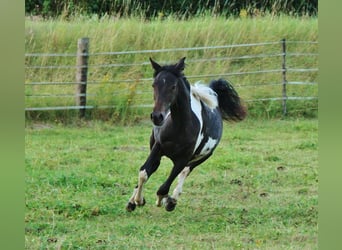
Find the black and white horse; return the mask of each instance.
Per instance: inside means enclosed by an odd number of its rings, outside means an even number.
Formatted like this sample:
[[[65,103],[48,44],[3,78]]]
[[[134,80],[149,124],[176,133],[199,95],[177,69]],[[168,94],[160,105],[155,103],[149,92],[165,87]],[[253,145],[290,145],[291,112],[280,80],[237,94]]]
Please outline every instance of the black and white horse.
[[[232,86],[226,81],[222,79],[212,81],[209,87],[202,85],[191,86],[183,73],[185,66],[185,56],[178,63],[171,65],[161,66],[150,58],[151,63],[154,70],[154,80],[153,84],[154,94],[154,107],[151,115],[151,119],[153,123],[153,130],[150,139],[150,153],[146,161],[140,168],[138,179],[138,184],[135,188],[131,197],[126,207],[127,211],[133,211],[137,206],[142,206],[146,203],[143,194],[143,185],[148,179],[157,169],[160,164],[161,157],[165,156],[171,159],[174,165],[168,178],[160,187],[157,192],[157,206],[164,204],[167,211],[172,211],[175,207],[180,194],[181,194],[184,181],[193,169],[210,157],[220,140],[222,133],[222,119],[238,121],[245,119],[246,111],[240,100],[239,96]],[[178,175],[178,183],[171,196],[168,195],[171,184]]]

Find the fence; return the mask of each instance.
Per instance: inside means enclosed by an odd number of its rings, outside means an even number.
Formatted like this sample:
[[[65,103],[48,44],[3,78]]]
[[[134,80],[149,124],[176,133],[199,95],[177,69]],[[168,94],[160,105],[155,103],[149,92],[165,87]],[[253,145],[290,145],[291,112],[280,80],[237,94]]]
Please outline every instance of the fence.
[[[193,68],[187,71],[191,73],[186,75],[189,80],[202,79],[209,79],[219,77],[239,78],[236,86],[241,93],[245,90],[247,97],[246,102],[267,102],[282,101],[282,114],[286,115],[288,111],[287,101],[317,100],[317,41],[287,41],[283,38],[281,41],[245,44],[239,44],[216,46],[207,46],[187,48],[173,48],[149,50],[109,52],[101,52],[93,53],[89,52],[89,38],[78,39],[78,50],[76,54],[63,53],[57,54],[31,53],[25,55],[26,63],[26,80],[25,85],[26,111],[71,110],[79,110],[80,117],[84,117],[87,109],[114,108],[119,104],[115,100],[124,96],[125,102],[134,108],[139,107],[152,107],[151,88],[146,89],[146,84],[152,82],[151,73],[143,68],[149,65],[148,61],[137,61],[134,57],[140,54],[146,58],[151,55],[162,54],[170,58],[180,53],[185,54],[194,53],[185,61]],[[302,89],[301,91],[288,90],[289,86],[316,86],[308,92]],[[247,88],[262,88],[262,91],[252,91],[253,95],[246,92]],[[54,81],[54,75],[60,75],[66,77],[59,77],[60,81]],[[38,81],[32,80],[35,75],[43,76]],[[62,86],[74,86],[72,91]],[[269,90],[277,86],[277,91]],[[101,60],[95,60],[99,57],[106,58]],[[105,79],[103,78],[110,73],[111,75]],[[111,59],[118,62],[110,63]],[[250,50],[254,54],[247,54]],[[69,101],[60,101],[67,98]],[[89,92],[87,86],[92,88]],[[65,69],[69,73],[63,73]],[[213,70],[218,68],[219,72]],[[89,64],[93,59],[94,63]],[[76,79],[74,82],[69,79]],[[287,48],[292,46],[292,50]],[[110,90],[107,94],[105,90]],[[120,56],[125,58],[118,59]]]

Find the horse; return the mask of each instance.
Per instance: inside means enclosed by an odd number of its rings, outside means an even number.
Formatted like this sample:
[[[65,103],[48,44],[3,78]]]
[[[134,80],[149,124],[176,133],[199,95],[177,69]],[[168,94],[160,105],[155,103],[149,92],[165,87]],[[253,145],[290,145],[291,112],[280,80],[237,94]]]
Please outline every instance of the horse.
[[[238,94],[230,83],[223,79],[214,80],[207,86],[200,84],[190,85],[183,72],[185,65],[185,56],[175,64],[161,66],[151,58],[149,59],[154,70],[152,87],[154,91],[154,107],[150,117],[153,124],[152,133],[150,137],[150,153],[145,162],[140,168],[138,176],[138,183],[133,192],[125,209],[130,212],[135,210],[136,206],[143,206],[146,202],[143,196],[143,186],[152,174],[158,169],[162,157],[167,156],[173,163],[173,167],[170,174],[164,183],[160,187],[157,192],[157,198],[156,205],[159,206],[165,205],[166,211],[174,211],[179,197],[182,191],[183,184],[187,176],[192,172],[194,168],[208,159],[212,154],[221,139],[223,124],[222,120],[233,121],[242,121],[246,116],[247,112]],[[168,194],[172,183],[178,175],[178,182],[171,196]]]

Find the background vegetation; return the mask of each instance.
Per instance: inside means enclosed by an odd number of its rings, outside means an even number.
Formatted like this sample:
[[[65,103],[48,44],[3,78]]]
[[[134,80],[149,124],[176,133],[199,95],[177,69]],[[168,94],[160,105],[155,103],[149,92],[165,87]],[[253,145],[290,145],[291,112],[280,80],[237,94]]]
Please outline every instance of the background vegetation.
[[[92,16],[91,18],[80,15],[67,20],[62,17],[50,20],[45,20],[26,18],[25,42],[26,53],[66,53],[75,54],[77,50],[77,38],[90,37],[90,53],[129,51],[169,48],[179,48],[271,42],[280,42],[284,37],[289,41],[317,41],[318,37],[317,17],[297,17],[265,15],[249,17],[242,13],[238,18],[213,17],[209,15],[182,20],[172,16],[147,20],[139,17],[121,18]],[[282,52],[281,43],[273,45],[212,50],[174,51],[163,53],[139,53],[124,55],[98,55],[90,56],[88,78],[88,105],[99,106],[104,105],[116,107],[112,109],[99,109],[87,112],[90,118],[94,118],[135,121],[141,117],[148,117],[151,108],[138,109],[133,107],[152,104],[151,80],[145,81],[138,80],[152,78],[152,71],[148,61],[149,56],[162,63],[173,63],[183,56],[187,56],[185,74],[190,75],[217,74],[274,69],[280,70],[282,65],[282,56],[263,58],[209,61],[210,58],[238,57],[249,55],[278,54]],[[74,82],[76,57],[25,57],[26,66],[38,66],[38,68],[27,68],[25,82]],[[282,74],[278,72],[269,74],[234,76],[227,77],[237,89],[241,96],[245,100],[273,97],[281,97]],[[26,107],[67,106],[74,105],[75,84],[67,85],[25,85],[26,100]],[[256,117],[278,117],[282,114],[280,101],[248,102],[249,114]],[[317,116],[317,99],[309,101],[288,101],[288,110],[290,116]],[[287,56],[287,68],[318,68],[317,56]],[[56,120],[67,119],[76,115],[74,111],[44,111],[42,112],[27,112],[27,118]],[[318,85],[294,85],[288,87],[288,96],[317,96]],[[287,48],[288,53],[319,53],[317,44],[288,43]],[[289,72],[287,81],[317,82],[317,72]],[[199,80],[209,82],[214,77],[203,77],[189,80],[193,83]],[[105,66],[131,64],[131,66]],[[60,96],[46,98],[51,94]],[[53,68],[64,65],[68,67]],[[126,80],[132,80],[129,84]]]
[[[56,0],[25,0],[25,9],[27,14],[34,15],[52,16],[55,17],[60,15],[69,16],[75,13],[81,13],[87,15],[96,14],[100,16],[106,15],[115,16],[125,16],[138,15],[147,18],[152,18],[161,15],[167,15],[171,14],[180,17],[191,17],[195,15],[199,15],[205,13],[210,13],[213,15],[238,16],[241,10],[247,10],[252,16],[256,12],[266,12],[274,14],[309,15],[317,16],[318,0],[263,0],[262,1],[236,0],[225,1],[221,0],[199,0],[201,1],[185,0],[162,1],[154,0],[133,0],[129,1],[121,0],[112,0],[108,1],[102,0],[64,0],[60,1]]]

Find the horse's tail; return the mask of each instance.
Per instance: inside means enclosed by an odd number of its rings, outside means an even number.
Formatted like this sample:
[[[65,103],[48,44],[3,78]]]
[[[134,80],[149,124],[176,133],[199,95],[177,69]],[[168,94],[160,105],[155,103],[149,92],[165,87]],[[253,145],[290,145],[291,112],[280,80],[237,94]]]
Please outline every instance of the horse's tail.
[[[223,79],[217,79],[219,80],[214,80],[211,82],[209,87],[215,91],[217,93],[218,97],[219,108],[220,108],[223,119],[230,121],[240,121],[244,119],[246,117],[247,113],[246,108],[241,102],[241,100],[237,93],[231,84],[227,81]]]

